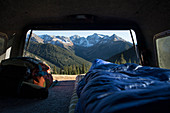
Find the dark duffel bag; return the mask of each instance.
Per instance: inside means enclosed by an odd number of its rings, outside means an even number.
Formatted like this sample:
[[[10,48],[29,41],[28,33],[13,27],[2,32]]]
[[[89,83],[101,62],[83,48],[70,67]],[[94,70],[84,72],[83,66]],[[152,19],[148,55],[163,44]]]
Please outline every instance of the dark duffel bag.
[[[31,98],[46,99],[48,96],[48,89],[43,87],[39,86],[38,85],[27,82],[22,82],[21,89],[20,87],[20,92],[19,96],[25,98]]]
[[[30,78],[32,78],[32,74],[31,76],[30,71],[28,68],[20,66],[7,65],[5,66],[0,66],[0,88],[1,92],[0,95],[3,96],[15,96],[20,97],[33,98],[37,98],[44,99],[48,97],[48,90],[46,88],[42,87],[36,85],[25,81],[29,81]]]
[[[4,95],[9,96],[9,95],[14,96],[18,96],[20,92],[21,85],[24,79],[30,78],[29,77],[29,73],[27,72],[27,68],[25,67],[17,66],[13,66],[7,65],[9,66],[1,66],[0,69],[0,87],[1,91],[0,95]]]

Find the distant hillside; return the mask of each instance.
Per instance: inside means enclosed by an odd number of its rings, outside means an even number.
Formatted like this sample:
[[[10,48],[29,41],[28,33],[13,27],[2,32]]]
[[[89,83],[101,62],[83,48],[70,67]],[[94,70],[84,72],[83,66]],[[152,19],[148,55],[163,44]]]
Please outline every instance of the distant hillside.
[[[138,63],[138,62],[135,50],[134,51],[134,47],[131,47],[131,48],[127,50],[113,56],[108,59],[107,60],[107,61],[114,62],[115,64],[116,60],[118,62],[120,62],[121,56],[123,53],[123,56],[127,63]]]
[[[73,65],[78,65],[80,66],[84,64],[87,65],[91,65],[91,63],[85,60],[84,59],[77,56],[73,53],[72,53],[67,50],[62,48],[55,45],[49,44],[45,44],[33,42],[30,42],[30,44],[28,50],[30,52],[46,60],[52,64],[53,64],[58,67],[61,68],[63,68],[65,66],[69,66],[75,64]]]
[[[97,58],[105,60],[110,58],[112,56],[124,51],[125,50],[126,50],[132,47],[132,44],[127,42],[121,41],[110,41],[109,43],[108,41],[106,45],[106,43],[102,44],[103,43],[97,44],[94,46],[86,48],[80,47],[75,47],[75,54],[87,60],[92,62],[93,61]]]
[[[90,35],[86,37],[81,37],[77,35],[71,36],[72,37],[59,36],[41,35],[32,34],[31,41],[43,44],[50,44],[58,46],[76,55],[77,56],[81,57],[86,60],[91,62],[98,58],[105,60],[111,57],[112,56],[124,51],[132,47],[132,44],[123,39],[115,34],[114,34],[111,36],[100,34],[95,33],[92,35]],[[58,64],[61,65],[65,65],[63,64]]]

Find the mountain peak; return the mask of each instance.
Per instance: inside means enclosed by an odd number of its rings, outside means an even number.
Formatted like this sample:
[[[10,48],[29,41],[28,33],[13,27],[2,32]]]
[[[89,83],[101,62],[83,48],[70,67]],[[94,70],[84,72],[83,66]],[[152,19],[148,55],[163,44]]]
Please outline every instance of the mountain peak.
[[[96,33],[92,34],[95,35],[99,35]]]
[[[75,37],[81,37],[78,35],[72,35]]]
[[[99,36],[101,34],[95,33],[91,35],[88,36]]]
[[[114,36],[118,36],[115,34],[111,35]]]
[[[70,37],[71,41],[73,39],[80,38],[80,36],[78,35],[74,35]]]
[[[37,36],[36,34],[33,34],[32,37],[37,37],[33,39],[38,40],[37,42],[46,43],[50,43],[56,45],[71,46],[76,45],[84,47],[91,47],[95,45],[100,43],[101,44],[110,43],[110,40],[117,41],[125,41],[125,40],[121,38],[115,34],[114,34],[111,36],[95,33],[94,34],[87,36],[87,38],[79,36],[80,35],[74,35],[69,37],[63,36],[51,36],[47,34]]]

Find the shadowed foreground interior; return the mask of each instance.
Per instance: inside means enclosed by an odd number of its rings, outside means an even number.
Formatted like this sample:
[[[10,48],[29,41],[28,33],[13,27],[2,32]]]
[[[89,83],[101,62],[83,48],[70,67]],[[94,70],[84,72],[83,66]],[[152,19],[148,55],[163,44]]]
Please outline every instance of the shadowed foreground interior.
[[[59,81],[58,85],[53,87],[49,89],[49,94],[48,98],[44,100],[32,99],[23,99],[13,98],[5,97],[7,98],[1,97],[0,98],[0,112],[3,113],[38,113],[36,112],[43,113],[68,113],[68,109],[70,102],[71,97],[73,92],[74,86],[74,82],[76,81]]]

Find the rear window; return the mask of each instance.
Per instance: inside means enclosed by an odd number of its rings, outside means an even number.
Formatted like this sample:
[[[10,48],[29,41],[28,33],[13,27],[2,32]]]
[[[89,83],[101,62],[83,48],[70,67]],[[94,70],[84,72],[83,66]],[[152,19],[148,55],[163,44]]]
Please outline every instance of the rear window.
[[[139,59],[137,58],[135,48],[134,50],[134,45],[137,45],[135,32],[133,31],[132,30],[132,34],[134,38],[134,42],[132,41],[130,31],[128,30],[62,30],[33,30],[31,36],[29,40],[30,31],[28,31],[27,35],[25,48],[24,53],[25,56],[28,56],[43,60],[45,62],[51,66],[53,71],[53,73],[64,74],[80,74],[84,73],[88,71],[92,63],[95,59],[101,59],[115,63],[119,64],[126,63],[139,63]],[[29,42],[29,45],[26,44]]]

